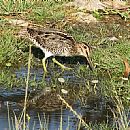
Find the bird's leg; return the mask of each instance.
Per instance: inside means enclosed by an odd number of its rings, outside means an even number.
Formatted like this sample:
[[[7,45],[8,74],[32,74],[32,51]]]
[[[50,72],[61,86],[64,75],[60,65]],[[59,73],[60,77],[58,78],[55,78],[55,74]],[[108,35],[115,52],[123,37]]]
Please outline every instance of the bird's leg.
[[[52,58],[52,61],[58,65],[64,70],[65,69],[71,69],[73,68],[69,68],[65,66],[59,62],[54,58]]]
[[[46,65],[45,60],[46,62],[46,58],[45,56],[42,60],[43,68],[45,73],[47,73]]]

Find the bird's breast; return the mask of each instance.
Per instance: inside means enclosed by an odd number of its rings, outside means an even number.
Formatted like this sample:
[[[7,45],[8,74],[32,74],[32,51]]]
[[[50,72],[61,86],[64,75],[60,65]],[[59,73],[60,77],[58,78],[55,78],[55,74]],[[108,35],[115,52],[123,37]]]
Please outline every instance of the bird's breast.
[[[49,57],[54,55],[53,52],[52,52],[45,48],[40,45],[35,39],[31,38],[29,38],[31,42],[32,41],[36,46],[37,47],[39,48],[45,53],[45,57]]]

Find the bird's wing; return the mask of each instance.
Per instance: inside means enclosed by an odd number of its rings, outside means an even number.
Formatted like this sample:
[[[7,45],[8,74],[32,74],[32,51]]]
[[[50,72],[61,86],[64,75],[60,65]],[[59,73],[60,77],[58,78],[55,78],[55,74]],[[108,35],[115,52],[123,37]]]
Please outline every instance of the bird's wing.
[[[60,43],[62,41],[64,41],[64,43],[69,44],[71,44],[71,46],[75,45],[75,41],[73,37],[65,33],[55,30],[47,30],[43,29],[45,30],[37,29],[27,28],[27,32],[29,33],[32,38],[33,36],[33,38],[38,36],[39,37],[42,39],[46,40],[44,41],[50,41],[48,42],[52,41],[56,41]]]
[[[72,52],[70,51],[74,51],[76,42],[75,41],[72,36],[70,36],[67,34],[62,32],[50,30],[40,30],[30,29],[26,29],[29,31],[27,32],[31,34],[30,36],[31,38],[36,40],[36,42],[40,45],[37,45],[41,47],[39,48],[44,48],[49,51],[50,51],[55,54],[59,55],[61,54],[66,55],[70,55],[68,54]],[[33,35],[34,34],[36,35]]]
[[[75,48],[75,43],[72,43],[74,42],[70,40],[70,39],[62,37],[58,35],[46,34],[48,35],[41,34],[43,35],[38,35],[35,37],[36,43],[37,41],[39,45],[47,50],[52,52],[53,53],[58,55],[59,54],[68,55],[66,54],[64,53],[66,52],[70,52],[74,50]]]
[[[75,45],[75,41],[74,38],[66,33],[64,33],[59,31],[49,31],[48,33],[50,33],[50,35],[53,35],[52,38],[54,38],[54,35],[57,41],[67,41],[66,44],[69,44],[70,43],[71,45],[73,44],[73,45]],[[46,33],[47,33],[47,32]],[[53,39],[52,40],[53,40]]]

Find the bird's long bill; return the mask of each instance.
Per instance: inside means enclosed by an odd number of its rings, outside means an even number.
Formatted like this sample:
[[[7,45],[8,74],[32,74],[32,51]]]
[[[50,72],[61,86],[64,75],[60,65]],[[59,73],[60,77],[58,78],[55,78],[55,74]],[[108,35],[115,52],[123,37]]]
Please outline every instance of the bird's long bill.
[[[87,55],[86,57],[87,61],[90,69],[93,70],[94,70],[94,68],[91,60]]]

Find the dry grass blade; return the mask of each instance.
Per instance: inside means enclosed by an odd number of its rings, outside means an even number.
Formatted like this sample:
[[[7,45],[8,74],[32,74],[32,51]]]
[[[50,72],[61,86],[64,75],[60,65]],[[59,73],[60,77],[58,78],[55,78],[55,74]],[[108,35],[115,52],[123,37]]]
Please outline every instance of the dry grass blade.
[[[77,117],[81,122],[83,126],[89,130],[92,130],[92,128],[89,128],[91,127],[87,124],[85,122],[82,118],[70,105],[58,94],[59,95],[57,95],[60,100],[65,104],[67,108],[69,108],[72,113],[77,116]]]
[[[29,47],[29,53],[28,66],[28,70],[26,84],[25,96],[24,105],[24,110],[23,108],[24,116],[23,114],[24,117],[23,130],[27,129],[26,128],[26,112],[27,98],[28,94],[29,80],[30,74],[31,60],[31,44]]]

